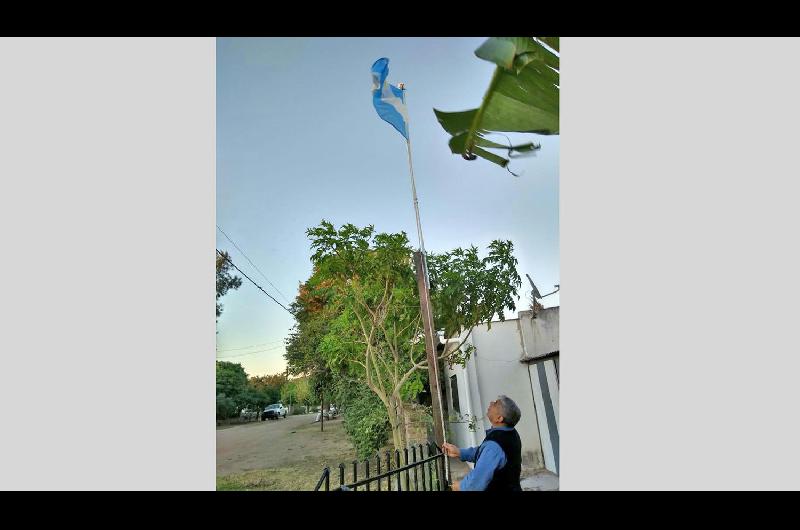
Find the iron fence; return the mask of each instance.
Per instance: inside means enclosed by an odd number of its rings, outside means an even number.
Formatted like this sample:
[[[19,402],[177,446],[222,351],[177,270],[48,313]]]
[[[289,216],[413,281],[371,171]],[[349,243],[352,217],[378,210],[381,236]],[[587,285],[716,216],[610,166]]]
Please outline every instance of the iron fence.
[[[346,480],[346,468],[351,467],[341,462],[338,466],[338,484],[332,491],[399,491],[443,491],[450,488],[445,477],[445,455],[435,443],[412,445],[402,451],[402,463],[400,450],[385,452],[384,469],[382,470],[381,454],[378,454],[361,462],[361,470],[363,478],[359,479],[359,460],[354,460],[351,464],[352,468],[351,480]],[[325,467],[313,491],[331,491],[330,483],[331,467]],[[375,464],[371,475],[371,461]],[[423,455],[426,446],[428,455]]]

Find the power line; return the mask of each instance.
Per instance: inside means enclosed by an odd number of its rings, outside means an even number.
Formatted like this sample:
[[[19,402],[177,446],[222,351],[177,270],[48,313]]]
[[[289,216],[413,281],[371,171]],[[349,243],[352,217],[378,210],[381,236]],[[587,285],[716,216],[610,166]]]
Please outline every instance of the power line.
[[[259,285],[255,282],[233,263],[230,258],[225,255],[217,249],[217,253],[246,278],[258,288],[271,299],[290,314],[294,315],[292,312],[268,293]]]
[[[262,352],[272,351],[280,348],[283,345],[280,345],[262,350],[235,355],[219,357],[216,358],[219,359],[224,359],[233,358],[250,355],[258,353],[264,353]]]
[[[274,344],[278,342],[283,342],[284,339],[281,339],[268,342],[253,345],[245,347],[228,349],[222,350],[217,350],[218,353],[223,352],[235,351],[244,350],[267,345]]]
[[[249,258],[239,246],[217,225],[216,225],[218,229],[234,246],[247,260],[264,278],[281,296],[287,303],[291,303],[286,297],[263,273]]]

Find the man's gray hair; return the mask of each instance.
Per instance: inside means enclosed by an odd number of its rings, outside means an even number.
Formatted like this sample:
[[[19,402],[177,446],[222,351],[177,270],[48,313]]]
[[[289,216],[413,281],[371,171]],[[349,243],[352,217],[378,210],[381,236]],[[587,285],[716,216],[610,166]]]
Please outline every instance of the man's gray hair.
[[[513,427],[517,424],[521,417],[521,412],[515,401],[504,395],[500,395],[498,399],[504,424],[510,427]]]

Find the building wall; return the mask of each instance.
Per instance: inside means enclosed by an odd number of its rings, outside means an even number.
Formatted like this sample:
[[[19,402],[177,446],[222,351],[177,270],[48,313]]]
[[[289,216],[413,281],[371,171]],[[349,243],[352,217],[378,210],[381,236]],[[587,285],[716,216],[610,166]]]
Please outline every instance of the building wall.
[[[525,467],[535,469],[542,467],[542,454],[534,403],[527,366],[519,362],[523,352],[517,319],[492,324],[491,331],[483,327],[474,331],[475,356],[477,377],[477,382],[484,402],[479,417],[483,417],[484,429],[492,427],[485,414],[488,403],[503,393],[516,402],[522,413],[521,419],[515,427],[520,436],[522,444],[522,462]]]
[[[520,311],[518,320],[523,338],[524,342],[523,347],[525,356],[532,357],[543,355],[553,352],[559,351],[559,307],[554,307],[541,310],[534,319],[531,311]]]
[[[461,447],[470,447],[476,445],[476,441],[475,434],[469,431],[468,425],[454,414],[451,378],[454,374],[457,378],[457,388],[459,396],[460,408],[460,413],[465,416],[470,415],[474,413],[475,408],[466,397],[467,389],[470,382],[466,375],[466,370],[460,366],[456,366],[451,369],[445,369],[445,380],[443,385],[447,407],[450,412],[447,425],[448,426],[447,441]]]
[[[516,427],[521,439],[523,467],[532,470],[540,469],[544,466],[532,389],[527,365],[520,361],[524,351],[518,321],[514,319],[503,322],[493,322],[490,331],[485,325],[474,329],[471,338],[476,349],[465,367],[445,367],[447,402],[452,405],[450,376],[456,375],[462,415],[477,415],[477,432],[470,432],[466,423],[449,423],[454,443],[461,447],[478,445],[484,440],[485,430],[492,426],[486,417],[486,410],[490,401],[496,399],[498,395],[505,394],[515,401],[521,409],[522,417]]]
[[[559,403],[559,387],[556,375],[555,361],[551,358],[527,363],[536,409],[537,423],[544,456],[544,464],[547,469],[557,474],[559,473],[559,459],[560,451],[558,419]]]
[[[523,466],[527,470],[547,469],[559,473],[559,392],[558,357],[552,355],[559,350],[559,307],[543,309],[534,318],[531,311],[519,312],[519,318],[493,323],[490,330],[485,324],[474,329],[468,341],[477,348],[465,366],[445,367],[443,383],[448,410],[452,411],[453,401],[450,377],[456,375],[460,411],[463,416],[475,415],[478,419],[475,433],[469,430],[466,418],[460,419],[450,416],[448,424],[450,435],[447,440],[461,447],[478,446],[485,438],[485,430],[491,426],[485,415],[489,403],[502,393],[514,400],[521,409],[522,417],[516,428],[521,437]]]
[[[554,307],[541,310],[534,319],[531,311],[520,311],[518,321],[523,341],[524,359],[528,367],[531,388],[534,398],[536,409],[538,430],[546,469],[558,474],[560,453],[558,356],[559,348],[559,307]]]

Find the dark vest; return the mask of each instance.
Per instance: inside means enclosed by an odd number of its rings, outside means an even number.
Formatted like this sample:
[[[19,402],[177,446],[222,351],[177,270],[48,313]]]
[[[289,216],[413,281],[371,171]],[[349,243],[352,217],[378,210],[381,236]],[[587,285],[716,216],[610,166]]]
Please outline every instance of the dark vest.
[[[521,465],[521,441],[519,435],[515,429],[506,431],[502,430],[494,430],[487,435],[484,441],[479,448],[476,455],[476,466],[480,457],[484,444],[488,441],[492,441],[498,444],[505,454],[506,459],[506,463],[501,469],[495,470],[493,477],[487,487],[485,491],[521,491],[520,481]]]

